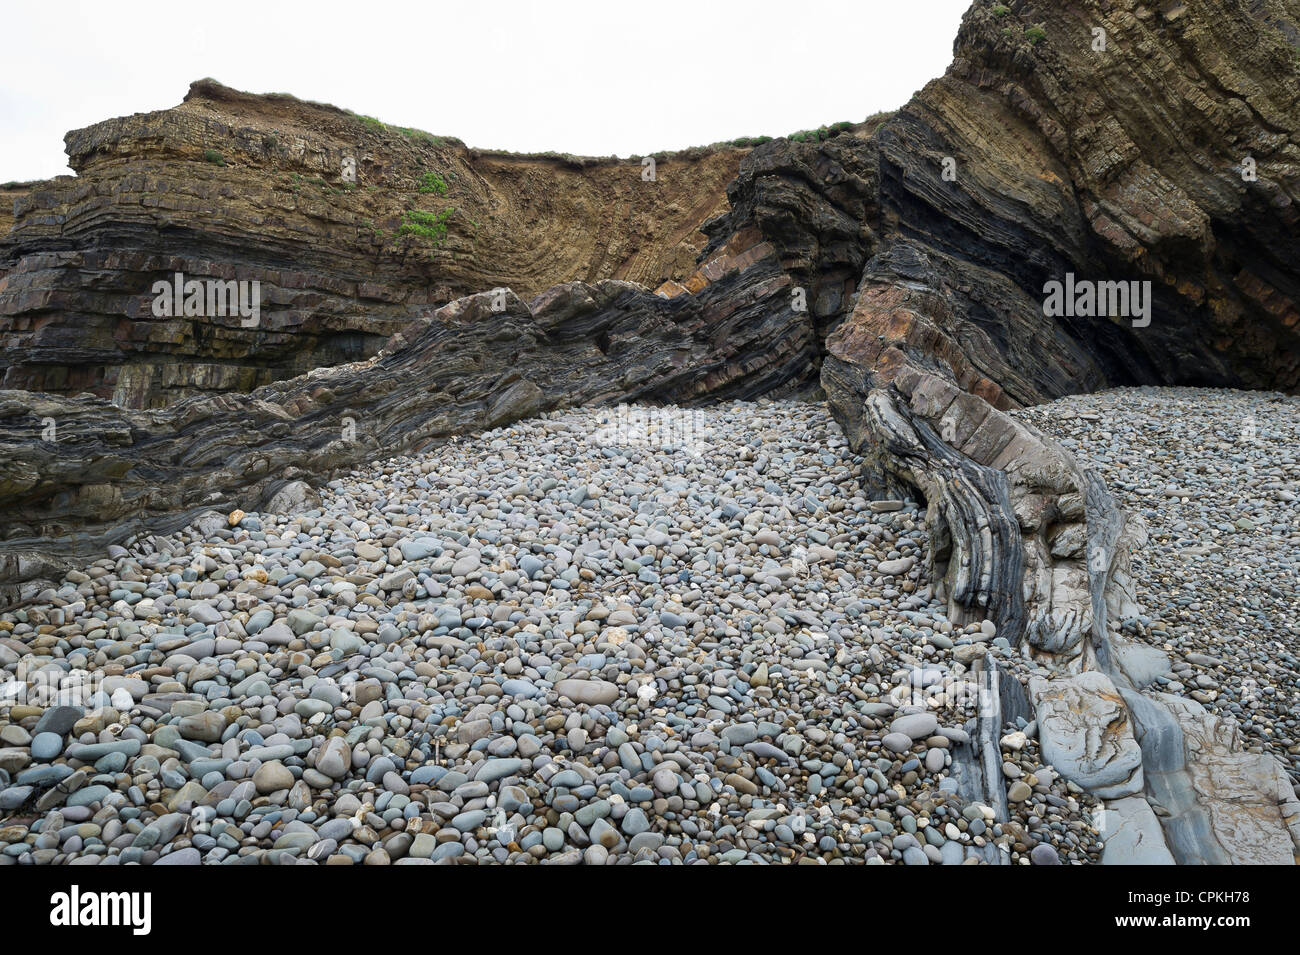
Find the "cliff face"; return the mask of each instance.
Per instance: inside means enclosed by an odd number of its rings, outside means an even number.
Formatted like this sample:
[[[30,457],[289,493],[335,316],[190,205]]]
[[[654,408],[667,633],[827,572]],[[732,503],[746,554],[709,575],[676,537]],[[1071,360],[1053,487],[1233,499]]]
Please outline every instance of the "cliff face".
[[[600,298],[607,313],[562,325],[535,344],[543,350],[588,333],[599,352],[659,335],[666,316],[692,315],[692,345],[632,377],[615,362],[592,367],[614,377],[549,388],[549,404],[636,396],[683,402],[821,386],[881,491],[920,487],[926,463],[902,432],[923,425],[956,454],[997,471],[1035,442],[1009,425],[990,442],[985,408],[999,411],[1074,392],[1132,383],[1205,383],[1296,390],[1300,356],[1300,268],[1296,198],[1300,188],[1298,0],[1264,2],[1000,4],[979,0],[963,20],[951,68],[893,116],[815,143],[779,139],[750,150],[723,148],[661,157],[649,182],[639,162],[497,155],[282,95],[250,96],[201,80],[179,108],[108,121],[67,136],[77,177],[11,187],[16,218],[0,249],[0,356],[6,384],[60,395],[88,391],[124,407],[159,407],[184,394],[242,392],[279,380],[286,394],[316,389],[308,370],[368,358],[395,332],[422,326],[447,299],[503,285],[527,301],[561,280],[623,280],[659,293]],[[1081,475],[1064,464],[1011,485],[1009,502],[983,479],[956,485],[973,514],[1020,507],[996,553],[961,554],[984,539],[956,534],[953,568],[984,560],[987,575],[952,585],[967,613],[989,613],[1029,567],[1038,581],[1018,622],[1045,627],[1043,613],[1074,614],[1072,649],[1089,626],[1080,589],[1083,527]],[[37,423],[19,395],[5,424],[10,541],[64,540],[86,516],[81,489],[157,479],[124,457],[112,476],[78,464],[76,443],[38,446],[39,467],[24,464]],[[261,320],[152,316],[151,283],[175,274],[261,281]],[[1144,312],[1045,315],[1045,285],[1074,280],[1151,286]],[[101,515],[105,532],[185,502],[135,491]],[[394,404],[378,428],[405,436],[416,404]],[[445,213],[446,235],[407,228]],[[928,401],[950,385],[977,402]],[[151,426],[142,418],[127,444],[145,445]],[[255,469],[245,480],[251,494],[269,478]],[[356,183],[342,179],[345,159],[356,160]]]
[[[880,243],[863,271],[851,315],[828,336],[821,378],[833,408],[854,443],[872,461],[870,479],[883,488],[910,486],[936,498],[934,520],[955,528],[949,580],[961,609],[981,615],[999,607],[1034,644],[1076,660],[1094,623],[1090,592],[1107,581],[1089,578],[1086,482],[1065,453],[995,412],[1061,395],[1132,383],[1229,385],[1294,391],[1300,384],[1300,90],[1299,5],[1292,0],[1250,4],[1221,0],[1211,3],[976,4],[962,22],[952,66],[878,131]],[[1047,292],[1052,282],[1091,289],[1113,282],[1143,296],[1144,310],[1089,310],[1080,298],[1076,314],[1050,315]],[[950,453],[988,472],[952,473]],[[1003,529],[995,535],[962,533],[957,523]]]
[[[1242,754],[1215,715],[1147,687],[1151,677],[1125,665],[1135,652],[1117,624],[1137,609],[1128,560],[1147,540],[1142,520],[1119,510],[1101,478],[1055,442],[1003,411],[1056,396],[1127,383],[1210,384],[1297,390],[1300,355],[1300,268],[1296,200],[1300,193],[1300,6],[1293,2],[1089,3],[975,5],[963,21],[952,67],[881,129],[879,136],[881,242],[864,268],[851,315],[828,335],[821,379],[835,415],[867,462],[865,479],[881,492],[916,492],[927,502],[935,578],[955,620],[987,619],[1054,677],[1029,682],[1044,751],[1067,777],[1100,797],[1173,862],[1290,862],[1300,846],[1300,807],[1279,763]],[[1131,292],[1127,307],[1095,308],[1102,284]],[[1057,310],[1051,283],[1076,306]]]
[[[880,130],[881,213],[897,244],[911,244],[944,283],[942,316],[925,307],[904,323],[888,288],[907,276],[891,264],[918,258],[901,251],[876,264],[863,289],[859,324],[913,356],[936,351],[929,335],[940,334],[963,386],[978,386],[997,403],[1022,404],[1110,385],[1147,382],[1295,389],[1300,382],[1300,265],[1293,254],[1300,231],[1300,152],[1296,38],[1296,3],[1166,3],[978,4],[967,14],[957,39],[953,65]],[[1147,327],[1136,327],[1130,317],[1043,318],[1044,284],[1070,274],[1091,281],[1150,281],[1154,303]]]
[[[158,407],[189,394],[247,390],[318,367],[366,358],[412,319],[464,294],[502,285],[527,298],[564,281],[628,280],[678,294],[700,288],[703,267],[745,222],[772,242],[793,285],[806,290],[820,340],[860,301],[859,313],[836,350],[860,366],[939,356],[958,383],[1004,408],[1111,385],[1152,382],[1294,389],[1300,385],[1296,184],[1295,0],[1192,8],[1180,3],[1001,4],[981,1],[965,16],[950,69],[870,135],[841,135],[821,144],[778,140],[756,151],[728,147],[659,157],[652,182],[639,162],[496,154],[284,95],[253,96],[200,80],[178,108],[106,121],[67,135],[67,151],[78,176],[4,188],[0,250],[0,385],[72,395],[84,390],[132,407]],[[252,328],[233,317],[154,317],[152,283],[180,272],[187,278],[259,281],[262,312]],[[1088,281],[1151,282],[1150,325],[1107,314],[1044,319],[1044,284],[1071,276]],[[943,284],[934,303],[921,309],[897,301],[899,280],[927,269]],[[447,217],[422,235],[412,217]],[[356,161],[356,183],[343,178],[346,159]]]
[[[486,153],[467,149],[460,141],[392,127],[341,110],[280,95],[254,96],[200,80],[178,108],[106,121],[67,135],[67,152],[78,175],[9,189],[3,195],[14,222],[0,224],[0,385],[56,393],[90,392],[128,406],[155,407],[192,393],[243,391],[317,367],[366,358],[415,317],[470,292],[502,285],[528,297],[560,282],[611,278],[653,285],[688,274],[705,240],[698,227],[725,207],[724,192],[745,150],[698,150],[658,158],[653,181],[643,178],[642,162]],[[151,310],[153,283],[179,272],[189,279],[259,281],[262,308],[254,327],[234,317],[156,317]],[[343,177],[346,159],[355,161],[355,183]]]
[[[487,155],[284,97],[249,97],[202,83],[178,109],[112,121],[68,136],[79,177],[16,188],[16,217],[0,262],[0,341],[7,384],[53,392],[0,391],[0,605],[32,599],[74,561],[119,541],[143,547],[213,508],[276,506],[341,468],[568,404],[640,400],[686,403],[792,392],[819,382],[877,494],[913,493],[927,504],[936,584],[954,621],[986,620],[1054,677],[1030,683],[1045,752],[1064,775],[1107,800],[1156,842],[1163,826],[1179,862],[1285,861],[1300,843],[1300,808],[1279,766],[1243,755],[1215,717],[1152,690],[1128,670],[1118,620],[1137,614],[1128,560],[1146,539],[1141,520],[1120,510],[1100,477],[1007,409],[1063,395],[1133,382],[1300,389],[1300,0],[1087,0],[1056,4],[976,2],[963,21],[952,66],[888,121],[826,139],[666,157],[648,183],[639,164]],[[141,315],[151,281],[174,272],[262,281],[269,303],[260,326]],[[446,236],[399,234],[410,214],[448,226]],[[279,377],[247,394],[198,395],[142,411],[184,391],[238,391]],[[331,177],[349,154],[358,162],[355,189]],[[1157,821],[1149,802],[1179,808],[1178,819]]]

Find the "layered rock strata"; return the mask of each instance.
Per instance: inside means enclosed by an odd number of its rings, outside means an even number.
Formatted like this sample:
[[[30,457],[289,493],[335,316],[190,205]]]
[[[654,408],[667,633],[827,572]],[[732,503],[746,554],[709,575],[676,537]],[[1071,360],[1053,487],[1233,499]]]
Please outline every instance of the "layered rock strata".
[[[935,538],[933,570],[956,620],[988,619],[1040,669],[1029,688],[1046,756],[1070,779],[1108,800],[1111,861],[1287,862],[1300,844],[1300,807],[1277,762],[1241,753],[1230,721],[1148,690],[1114,624],[1134,610],[1128,555],[1145,540],[1141,522],[1119,511],[1102,481],[1055,442],[1004,412],[1060,395],[1137,382],[1300,388],[1300,277],[1296,201],[1300,188],[1300,6],[1293,0],[1146,4],[1090,1],[1075,4],[977,3],[964,19],[951,68],[871,136],[843,135],[819,144],[774,141],[745,156],[727,193],[731,209],[702,226],[709,238],[694,270],[654,278],[660,294],[622,283],[569,284],[493,312],[491,292],[460,300],[418,320],[377,358],[268,385],[243,398],[191,399],[159,411],[132,412],[99,400],[6,393],[0,400],[0,512],[10,524],[3,575],[10,600],[33,595],[66,560],[105,545],[359,461],[566,404],[636,399],[686,402],[792,391],[818,379],[853,448],[868,460],[863,480],[882,494],[915,493],[924,499]],[[1046,309],[1048,282],[1125,283],[1127,307]],[[55,422],[55,440],[40,440],[45,422]]]
[[[66,148],[76,176],[6,187],[0,230],[0,387],[68,394],[87,392],[133,407],[158,407],[192,394],[242,392],[319,367],[367,358],[421,313],[471,292],[506,286],[529,298],[563,281],[613,278],[652,285],[687,275],[705,242],[698,226],[725,208],[724,190],[746,149],[724,147],[657,156],[652,179],[640,161],[494,153],[285,95],[251,96],[207,80],[194,83],[180,107],[105,121],[67,134]],[[229,314],[155,315],[153,284],[180,273],[188,280],[258,282],[261,308],[255,324]]]
[[[63,561],[181,524],[201,511],[257,501],[264,492],[298,478],[316,479],[348,466],[567,405],[631,400],[686,401],[757,397],[808,377],[813,367],[814,337],[806,315],[770,306],[790,281],[772,263],[761,263],[727,277],[704,294],[670,301],[626,282],[566,283],[526,303],[512,293],[482,292],[438,309],[365,362],[318,369],[299,378],[264,386],[250,395],[191,398],[157,411],[131,410],[98,398],[0,392],[0,489],[6,533],[3,573],[6,603],[31,596]]]
[[[1105,861],[1288,862],[1296,853],[1300,805],[1276,760],[1241,753],[1232,721],[1208,713],[1196,703],[1150,692],[1122,667],[1115,622],[1134,608],[1127,556],[1146,539],[1140,523],[1119,512],[1102,482],[1051,440],[1001,412],[1053,396],[1135,381],[1296,388],[1297,195],[1296,6],[1215,4],[1197,11],[1180,2],[1155,10],[1138,5],[975,6],[964,21],[952,67],[879,131],[883,240],[863,273],[852,315],[828,337],[821,381],[850,440],[870,461],[866,479],[884,493],[913,489],[925,498],[936,537],[934,575],[944,580],[955,617],[990,619],[1049,674],[1030,682],[1045,756],[1072,780],[1106,799],[1115,842]],[[1046,283],[1072,275],[1152,283],[1150,323],[1133,316],[1045,316]],[[1109,55],[1088,42],[1094,26],[1110,38]]]

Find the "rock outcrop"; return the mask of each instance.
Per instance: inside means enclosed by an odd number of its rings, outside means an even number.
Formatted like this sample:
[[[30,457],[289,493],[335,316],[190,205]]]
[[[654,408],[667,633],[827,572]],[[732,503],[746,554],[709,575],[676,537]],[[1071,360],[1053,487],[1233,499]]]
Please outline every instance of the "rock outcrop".
[[[463,265],[438,272],[479,293],[438,308],[429,273],[384,259],[341,280],[331,224],[314,250],[278,231],[288,210],[267,214],[280,269],[292,264],[307,295],[336,301],[348,332],[399,331],[376,357],[267,384],[249,394],[186,399],[157,410],[126,410],[156,392],[128,387],[117,404],[98,398],[0,392],[0,516],[7,528],[0,575],[8,601],[29,598],[77,554],[160,533],[207,510],[283,492],[287,482],[320,480],[338,468],[566,404],[643,400],[688,403],[821,387],[878,494],[916,493],[927,505],[935,573],[955,621],[988,620],[1040,670],[1029,688],[1046,755],[1077,783],[1111,802],[1112,861],[1289,861],[1300,844],[1300,808],[1280,766],[1241,753],[1230,721],[1149,690],[1115,624],[1136,606],[1128,559],[1146,538],[1141,520],[1120,511],[1101,479],[1009,410],[1067,394],[1138,382],[1300,389],[1300,5],[1297,0],[1035,3],[976,3],[963,20],[951,68],[884,124],[811,144],[777,140],[746,153],[696,157],[702,176],[736,159],[739,171],[722,196],[673,213],[683,231],[612,254],[578,237],[564,278],[627,278],[659,288],[608,280],[539,289],[554,272],[523,267],[538,239],[510,218],[528,203],[492,202],[508,175],[456,145],[413,145],[389,132],[358,160],[365,175],[414,175],[432,159],[483,202],[485,235]],[[136,159],[112,160],[134,117],[69,139],[91,176],[32,191],[20,201],[0,301],[15,346],[68,373],[56,389],[24,364],[11,366],[9,382],[66,392],[107,385],[94,369],[107,339],[56,316],[109,314],[93,301],[94,275],[147,274],[210,249],[211,275],[236,262],[223,232],[220,202],[203,232],[166,245],[140,186],[128,188]],[[196,110],[179,109],[175,139],[195,154],[211,129]],[[92,200],[100,163],[140,209]],[[224,195],[241,210],[238,186],[216,165],[204,201]],[[621,197],[627,164],[581,168]],[[389,295],[390,309],[356,309],[363,274],[370,299]],[[697,226],[708,237],[693,265],[680,260]],[[157,253],[150,241],[173,251],[167,262],[93,258]],[[322,170],[342,158],[336,143],[309,152]],[[496,291],[511,268],[529,301]],[[315,216],[328,223],[342,205],[322,202]],[[87,202],[84,224],[70,227],[77,202]],[[101,237],[74,249],[80,229]]]
[[[391,341],[386,350],[368,361],[328,367],[242,395],[188,398],[161,410],[131,410],[99,398],[0,391],[0,498],[7,537],[0,566],[6,604],[33,596],[64,561],[181,526],[206,510],[259,502],[295,479],[317,480],[339,469],[567,405],[637,400],[694,402],[769,394],[809,377],[814,369],[815,337],[806,314],[770,304],[788,291],[788,277],[767,260],[726,274],[702,294],[670,300],[625,282],[571,283],[555,287],[527,304],[511,292],[483,292],[443,306]]]
[[[1100,478],[1079,466],[1068,452],[1004,411],[1060,395],[1129,383],[1207,384],[1296,390],[1300,345],[1300,270],[1296,262],[1300,137],[1296,3],[1173,3],[1154,8],[1138,4],[976,4],[963,21],[953,66],[879,130],[881,243],[863,272],[852,314],[829,335],[821,378],[837,418],[869,463],[865,479],[885,494],[913,488],[926,499],[935,536],[934,566],[958,619],[989,618],[1052,676],[1030,683],[1045,754],[1075,782],[1114,803],[1125,833],[1107,861],[1291,861],[1297,847],[1297,803],[1279,764],[1238,753],[1231,721],[1142,690],[1116,659],[1116,622],[1134,597],[1127,556],[1146,539],[1141,523],[1119,512]],[[1052,309],[1049,282],[1071,288],[1078,278],[1091,295],[1105,282],[1146,296],[1146,309]],[[1134,811],[1130,798],[1143,791],[1161,813]]]
[[[68,394],[87,392],[133,407],[159,407],[186,395],[244,391],[318,367],[364,359],[421,313],[471,292],[505,286],[528,298],[564,281],[616,279],[653,285],[689,274],[705,240],[698,227],[726,207],[724,192],[746,150],[725,146],[657,156],[652,179],[639,160],[518,155],[470,149],[458,140],[394,127],[343,110],[282,95],[253,96],[205,80],[194,83],[180,107],[110,120],[67,134],[66,149],[77,176],[5,187],[0,233],[0,387]],[[179,272],[188,280],[258,281],[261,307],[255,324],[230,315],[155,316],[152,285]]]

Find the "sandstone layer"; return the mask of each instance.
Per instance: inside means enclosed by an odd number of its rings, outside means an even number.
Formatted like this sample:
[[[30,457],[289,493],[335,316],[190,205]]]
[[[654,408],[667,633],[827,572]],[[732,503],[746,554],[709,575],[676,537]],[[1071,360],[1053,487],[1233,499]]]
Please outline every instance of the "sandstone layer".
[[[0,386],[65,394],[88,392],[134,407],[157,407],[191,394],[243,391],[319,367],[367,358],[423,311],[474,291],[503,286],[529,297],[561,282],[618,279],[654,285],[689,273],[705,240],[699,225],[725,208],[724,190],[746,150],[727,146],[657,156],[652,180],[641,161],[495,153],[285,95],[251,96],[207,80],[195,82],[179,107],[114,119],[69,133],[64,142],[76,176],[6,187],[0,230]],[[179,273],[190,279],[259,281],[262,306],[256,325],[245,327],[237,316],[154,316],[152,284]],[[347,159],[355,166],[355,182],[344,179]],[[403,227],[426,223],[434,235]]]

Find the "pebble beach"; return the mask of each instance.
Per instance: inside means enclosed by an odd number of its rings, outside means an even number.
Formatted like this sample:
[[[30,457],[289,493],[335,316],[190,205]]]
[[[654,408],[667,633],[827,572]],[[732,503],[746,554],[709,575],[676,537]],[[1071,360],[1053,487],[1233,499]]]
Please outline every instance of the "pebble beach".
[[[912,501],[869,501],[856,481],[857,462],[823,404],[761,401],[700,410],[614,409],[558,412],[355,471],[321,488],[320,506],[295,514],[231,513],[182,535],[105,555],[26,608],[0,616],[0,660],[7,680],[0,734],[0,864],[767,864],[1050,864],[1095,862],[1102,850],[1092,820],[1096,802],[1040,763],[1033,723],[1007,723],[1001,746],[1011,814],[1006,821],[957,782],[975,721],[971,664],[988,650],[1014,668],[1017,655],[988,623],[955,627],[930,591],[924,518]]]
[[[1122,622],[1126,632],[1168,653],[1173,662],[1170,672],[1155,676],[1162,691],[1187,695],[1217,712],[1229,714],[1240,724],[1251,751],[1274,754],[1286,765],[1293,783],[1300,783],[1300,462],[1300,399],[1272,393],[1208,389],[1143,387],[1072,397],[1018,413],[1059,441],[1085,465],[1098,468],[1122,509],[1146,521],[1150,541],[1132,562],[1143,616]]]

